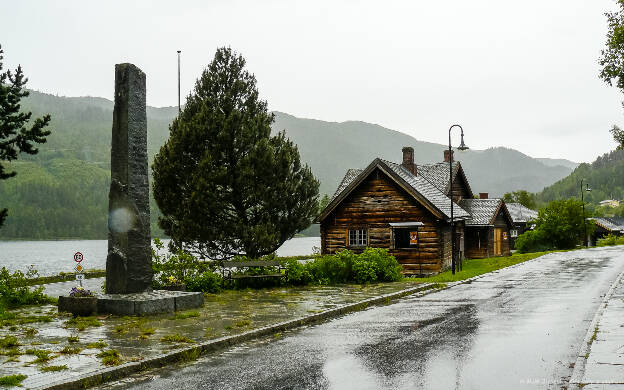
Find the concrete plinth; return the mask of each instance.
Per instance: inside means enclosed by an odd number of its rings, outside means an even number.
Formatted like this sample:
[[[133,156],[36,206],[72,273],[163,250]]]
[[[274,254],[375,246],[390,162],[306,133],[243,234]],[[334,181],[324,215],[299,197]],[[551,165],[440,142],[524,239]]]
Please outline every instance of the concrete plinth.
[[[200,307],[204,304],[204,295],[200,292],[191,292],[155,290],[150,292],[123,294],[106,294],[98,295],[98,299],[97,310],[99,314],[132,315],[143,315],[172,312],[180,310],[185,310]]]

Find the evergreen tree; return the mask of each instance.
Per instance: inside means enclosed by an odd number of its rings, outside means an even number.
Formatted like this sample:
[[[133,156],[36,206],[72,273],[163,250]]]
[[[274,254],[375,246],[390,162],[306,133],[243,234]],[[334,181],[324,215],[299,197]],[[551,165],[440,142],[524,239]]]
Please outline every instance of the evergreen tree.
[[[9,70],[3,72],[3,51],[0,45],[0,180],[5,180],[17,175],[14,171],[7,172],[1,162],[16,160],[19,153],[36,154],[39,150],[34,147],[34,143],[44,143],[50,131],[43,129],[50,123],[50,116],[46,115],[41,118],[36,118],[32,124],[28,126],[32,116],[31,112],[20,112],[20,100],[28,96],[29,92],[23,89],[28,80],[24,75],[20,64],[14,73]],[[0,209],[0,227],[8,215],[8,209]]]
[[[504,202],[509,203],[519,203],[528,208],[536,211],[537,205],[536,198],[535,194],[529,192],[525,190],[514,191],[509,193],[505,193],[503,197]]]
[[[245,59],[228,48],[220,48],[208,68],[203,72],[180,115],[170,125],[170,137],[156,156],[152,167],[154,179],[154,198],[163,214],[158,223],[174,241],[186,249],[212,259],[230,258],[237,255],[246,255],[253,258],[272,253],[284,242],[308,226],[317,213],[319,184],[308,166],[302,166],[297,148],[282,132],[271,137],[272,114],[267,111],[267,103],[259,99],[255,77],[244,69]]]

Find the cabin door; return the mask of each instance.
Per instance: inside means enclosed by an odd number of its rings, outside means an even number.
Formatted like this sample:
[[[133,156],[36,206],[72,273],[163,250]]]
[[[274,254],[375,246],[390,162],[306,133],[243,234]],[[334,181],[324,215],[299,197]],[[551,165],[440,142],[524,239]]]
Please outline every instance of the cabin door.
[[[503,229],[501,228],[494,228],[494,255],[502,255],[502,249]]]

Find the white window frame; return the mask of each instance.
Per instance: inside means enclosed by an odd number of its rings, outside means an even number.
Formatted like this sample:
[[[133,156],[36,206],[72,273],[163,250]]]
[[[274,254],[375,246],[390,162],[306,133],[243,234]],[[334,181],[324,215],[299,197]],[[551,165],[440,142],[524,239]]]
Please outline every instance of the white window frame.
[[[516,229],[511,229],[510,232],[510,237],[514,238],[518,237],[518,230]]]
[[[368,233],[367,229],[361,228],[357,229],[348,229],[348,242],[349,246],[356,247],[366,247],[368,244]]]

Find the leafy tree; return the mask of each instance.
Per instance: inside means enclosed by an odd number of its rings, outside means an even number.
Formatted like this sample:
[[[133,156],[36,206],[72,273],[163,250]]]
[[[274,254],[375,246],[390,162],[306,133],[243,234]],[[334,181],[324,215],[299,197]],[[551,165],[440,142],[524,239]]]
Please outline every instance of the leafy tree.
[[[522,252],[550,249],[550,248],[563,249],[573,248],[583,240],[585,230],[583,221],[582,204],[578,199],[571,198],[566,200],[558,200],[550,202],[547,206],[539,210],[538,217],[534,222],[536,226],[534,230],[523,233],[516,241],[516,247]],[[587,234],[591,234],[594,228],[593,221],[586,221],[587,230]],[[520,245],[517,244],[519,239]]]
[[[3,66],[3,51],[0,45],[0,180],[5,180],[15,176],[17,172],[11,171],[7,172],[1,162],[9,162],[18,158],[18,153],[36,154],[39,150],[34,147],[34,143],[44,143],[50,131],[43,129],[50,123],[50,115],[45,115],[44,117],[35,119],[31,126],[27,126],[33,113],[20,112],[20,100],[29,95],[28,91],[23,89],[28,80],[24,75],[20,64],[14,73],[9,70],[2,72]],[[0,226],[2,226],[8,214],[8,209],[4,208],[0,212]]]
[[[519,203],[528,208],[534,210],[537,208],[536,195],[532,193],[530,193],[525,190],[521,190],[508,193],[504,193],[503,200],[507,203]]]
[[[229,48],[219,48],[209,67],[205,69],[188,98],[185,108],[170,126],[170,137],[156,156],[152,167],[154,179],[154,198],[164,216],[159,219],[159,225],[179,245],[190,251],[212,259],[227,258],[243,254],[253,258],[272,253],[285,241],[307,227],[316,215],[318,206],[318,182],[313,176],[309,167],[301,164],[297,147],[281,132],[272,137],[270,126],[275,117],[267,111],[267,102],[259,100],[255,77],[244,68],[245,60]]]
[[[624,149],[624,132],[621,128],[614,124],[611,130],[610,131],[614,139],[614,140],[618,145],[616,149],[616,150],[620,150]]]

